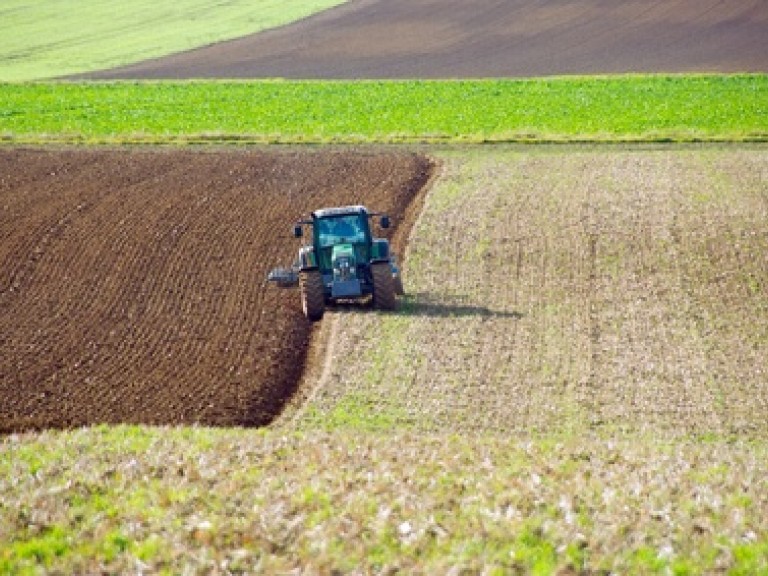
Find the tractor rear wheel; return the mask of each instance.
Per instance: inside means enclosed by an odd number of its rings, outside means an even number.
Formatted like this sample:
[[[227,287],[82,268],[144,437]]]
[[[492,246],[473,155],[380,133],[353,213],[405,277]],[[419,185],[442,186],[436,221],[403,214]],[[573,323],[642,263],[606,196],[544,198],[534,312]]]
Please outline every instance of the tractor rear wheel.
[[[402,278],[399,274],[395,275],[393,280],[394,282],[394,288],[396,295],[400,296],[404,296],[405,294]]]
[[[373,304],[374,308],[384,310],[394,310],[396,307],[395,285],[390,264],[388,263],[377,263],[371,265],[371,271],[373,282]]]
[[[323,283],[321,273],[317,270],[300,272],[299,277],[299,282],[301,294],[302,307],[305,315],[310,321],[318,321],[323,318],[325,307],[325,300]]]

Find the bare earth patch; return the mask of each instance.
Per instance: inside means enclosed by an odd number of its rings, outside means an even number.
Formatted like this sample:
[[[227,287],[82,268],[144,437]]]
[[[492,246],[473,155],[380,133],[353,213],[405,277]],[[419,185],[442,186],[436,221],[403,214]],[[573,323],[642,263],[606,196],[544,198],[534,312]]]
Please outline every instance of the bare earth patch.
[[[410,427],[417,430],[512,432],[579,432],[590,430],[753,437],[768,436],[768,211],[768,154],[761,148],[660,148],[646,149],[480,149],[439,154],[445,163],[411,240],[405,272],[406,301],[399,313],[387,315],[340,312],[328,318],[334,335],[330,359],[308,404],[291,417],[310,427],[348,425],[371,428]]]
[[[645,72],[768,72],[768,33],[768,5],[762,0],[581,0],[577,2],[513,0],[415,0],[356,0],[282,28],[170,56],[88,75],[92,78],[345,78],[473,78]]]

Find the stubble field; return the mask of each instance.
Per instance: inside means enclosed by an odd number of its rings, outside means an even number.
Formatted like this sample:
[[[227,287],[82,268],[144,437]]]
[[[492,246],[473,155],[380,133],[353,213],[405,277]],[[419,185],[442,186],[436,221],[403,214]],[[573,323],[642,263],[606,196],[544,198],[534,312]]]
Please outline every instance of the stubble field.
[[[308,426],[410,427],[419,430],[456,432],[470,430],[507,433],[604,431],[748,438],[768,436],[768,372],[768,157],[762,148],[714,147],[662,148],[606,148],[473,150],[440,154],[445,163],[409,245],[405,279],[408,295],[399,314],[383,317],[341,311],[327,319],[332,358],[315,378],[319,383],[297,417],[308,419]],[[342,361],[354,353],[354,365]]]

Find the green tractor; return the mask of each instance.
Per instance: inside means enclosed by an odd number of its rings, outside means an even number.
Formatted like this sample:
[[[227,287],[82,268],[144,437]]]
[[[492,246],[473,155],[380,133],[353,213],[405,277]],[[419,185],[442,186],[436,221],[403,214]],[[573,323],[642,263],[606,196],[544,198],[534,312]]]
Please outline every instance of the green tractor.
[[[291,268],[276,268],[269,273],[268,280],[283,288],[300,287],[303,312],[309,320],[316,321],[322,319],[327,304],[351,301],[369,300],[375,308],[383,310],[394,310],[397,304],[396,296],[404,293],[396,258],[391,252],[388,240],[381,238],[374,238],[371,231],[371,220],[378,215],[381,228],[389,228],[390,222],[388,216],[369,212],[364,206],[349,206],[317,210],[311,213],[311,219],[299,221],[294,228],[294,237],[303,238],[305,225],[312,228],[312,243],[301,246],[297,259]]]

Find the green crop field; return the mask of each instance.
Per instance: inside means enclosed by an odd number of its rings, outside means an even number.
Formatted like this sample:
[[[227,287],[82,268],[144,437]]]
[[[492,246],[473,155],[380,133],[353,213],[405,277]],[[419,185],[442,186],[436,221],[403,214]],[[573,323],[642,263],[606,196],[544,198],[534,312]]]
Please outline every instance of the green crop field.
[[[27,142],[63,141],[96,143],[225,141],[330,143],[378,142],[653,141],[764,140],[768,138],[768,75],[706,76],[708,75],[661,76],[582,77],[523,80],[342,82],[302,81],[0,84],[0,137],[6,141]]]
[[[378,434],[343,431],[302,435],[255,431],[100,427],[6,439],[0,446],[0,543],[0,573],[222,573],[245,574],[310,573],[352,573],[591,574],[765,574],[768,545],[764,533],[766,446],[688,441],[671,443],[650,439],[609,439],[583,436],[540,439],[491,437],[459,439],[445,435],[416,435],[400,431]]]
[[[214,3],[204,0],[134,0],[124,3],[112,3],[99,0],[79,0],[76,4],[68,0],[40,0],[33,2],[21,0],[4,0],[0,8],[0,81],[19,81],[49,78],[107,68],[177,52],[279,26],[305,17],[314,12],[340,4],[344,0],[235,0]]]

